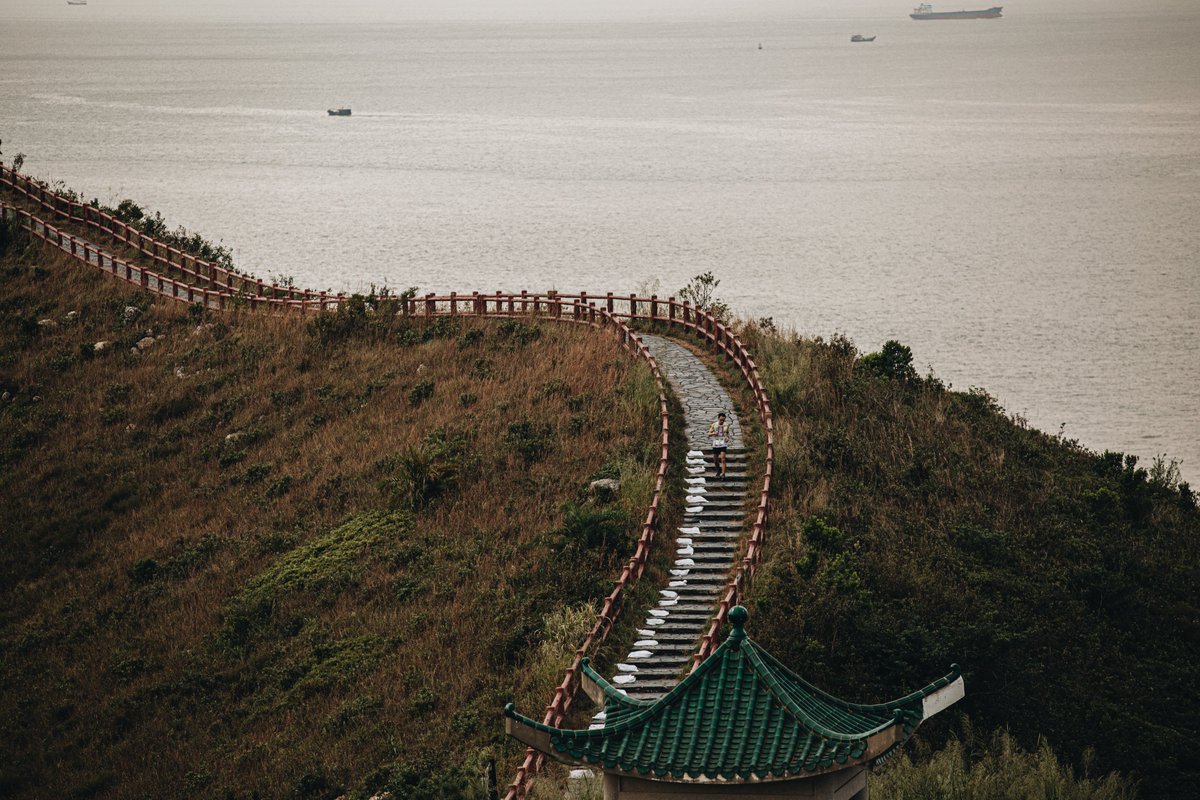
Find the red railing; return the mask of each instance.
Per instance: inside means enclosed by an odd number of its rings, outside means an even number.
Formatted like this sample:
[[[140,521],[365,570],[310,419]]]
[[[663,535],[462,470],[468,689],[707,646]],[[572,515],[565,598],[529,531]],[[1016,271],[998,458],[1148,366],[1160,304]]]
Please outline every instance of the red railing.
[[[108,235],[112,240],[135,249],[165,272],[175,271],[186,278],[182,283],[194,283],[198,288],[239,295],[278,300],[300,301],[323,308],[328,304],[335,304],[340,295],[282,286],[231,270],[197,257],[145,234],[134,225],[130,225],[95,207],[60,195],[41,182],[0,165],[0,183],[33,204],[61,219],[68,220]]]
[[[514,293],[495,292],[391,298],[402,315],[415,316],[466,315],[486,317],[529,316],[578,323],[613,331],[623,348],[647,362],[655,378],[660,400],[661,449],[654,493],[635,552],[598,613],[596,623],[578,649],[542,720],[556,726],[565,718],[573,701],[581,658],[608,636],[619,614],[625,589],[643,575],[653,542],[668,462],[668,408],[663,377],[653,356],[626,321],[646,321],[691,333],[707,348],[732,360],[752,393],[765,438],[765,465],[751,530],[741,562],[727,584],[715,614],[694,656],[693,669],[714,650],[730,609],[748,594],[761,556],[765,536],[774,453],[773,421],[769,402],[756,362],[730,327],[707,311],[671,297],[604,294]],[[155,261],[207,285],[198,286],[174,279],[116,257],[61,230],[30,212],[0,203],[0,213],[16,219],[23,228],[83,262],[162,296],[219,310],[240,306],[288,311],[322,311],[337,307],[345,296],[297,290],[263,283],[181,253],[90,207],[56,195],[41,184],[0,166],[0,183],[57,214],[105,232]],[[522,799],[545,757],[530,748],[505,796],[505,800]]]

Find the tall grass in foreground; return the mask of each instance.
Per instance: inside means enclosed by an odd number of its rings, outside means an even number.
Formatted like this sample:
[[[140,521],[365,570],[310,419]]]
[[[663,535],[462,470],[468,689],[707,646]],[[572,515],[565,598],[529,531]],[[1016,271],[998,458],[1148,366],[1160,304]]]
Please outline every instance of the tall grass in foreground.
[[[930,753],[926,747],[918,748],[915,754],[903,753],[875,773],[871,780],[871,797],[875,800],[1135,800],[1136,786],[1113,772],[1099,778],[1093,777],[1086,766],[1079,774],[1057,757],[1045,739],[1039,739],[1034,750],[1024,750],[1006,730],[997,730],[989,737],[978,740],[968,725],[965,739],[953,738],[940,750]]]

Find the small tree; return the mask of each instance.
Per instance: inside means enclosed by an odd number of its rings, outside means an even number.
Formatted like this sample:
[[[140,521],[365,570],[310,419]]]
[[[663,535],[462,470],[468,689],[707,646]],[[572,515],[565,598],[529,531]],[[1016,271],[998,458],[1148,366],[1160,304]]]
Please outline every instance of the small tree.
[[[716,298],[715,291],[720,282],[711,271],[707,271],[692,278],[686,286],[679,290],[678,295],[680,299],[689,302],[696,308],[710,313],[719,319],[725,320],[729,315],[729,308],[727,304]]]
[[[910,348],[895,340],[890,340],[885,343],[880,351],[862,356],[856,365],[857,369],[862,372],[884,378],[898,380],[908,383],[916,382],[918,376],[912,365],[912,353]]]

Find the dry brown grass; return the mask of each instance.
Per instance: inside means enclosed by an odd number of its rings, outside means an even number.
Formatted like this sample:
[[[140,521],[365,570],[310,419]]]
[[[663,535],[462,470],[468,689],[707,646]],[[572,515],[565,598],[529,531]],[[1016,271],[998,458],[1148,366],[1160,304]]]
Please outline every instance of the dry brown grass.
[[[564,502],[589,505],[582,491],[591,475],[614,471],[626,479],[630,539],[644,510],[657,452],[657,408],[649,375],[604,334],[546,322],[532,343],[498,323],[440,323],[431,339],[420,326],[366,325],[339,342],[323,344],[304,319],[245,315],[216,318],[143,295],[38,250],[5,258],[0,286],[0,387],[11,395],[0,407],[3,610],[0,614],[1,715],[6,719],[0,793],[10,796],[326,796],[389,787],[416,796],[467,793],[482,761],[498,757],[503,781],[520,754],[502,737],[499,712],[506,701],[540,709],[557,679],[538,643],[563,634],[562,608],[596,602],[630,549],[583,549],[559,533]],[[407,465],[438,469],[443,489],[413,503]],[[148,333],[164,337],[138,356],[129,350]],[[280,577],[287,566],[309,572],[298,584]],[[345,563],[329,559],[333,541],[345,542]],[[99,339],[116,343],[103,353],[90,352]],[[143,312],[125,322],[129,304]]]

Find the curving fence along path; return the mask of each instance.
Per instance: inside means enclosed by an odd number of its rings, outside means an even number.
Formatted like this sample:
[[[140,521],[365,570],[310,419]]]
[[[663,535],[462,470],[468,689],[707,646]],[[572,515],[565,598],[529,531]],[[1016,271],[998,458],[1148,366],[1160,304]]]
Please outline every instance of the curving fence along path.
[[[674,297],[495,292],[394,298],[396,313],[417,317],[452,315],[487,317],[532,316],[610,331],[623,348],[649,365],[659,392],[661,425],[660,458],[655,489],[635,552],[598,612],[595,624],[576,653],[542,720],[558,726],[570,709],[577,690],[580,660],[603,642],[619,617],[626,589],[644,574],[655,536],[668,463],[669,425],[662,363],[684,408],[689,493],[684,523],[675,539],[676,557],[670,582],[640,628],[641,639],[619,668],[630,693],[651,696],[671,687],[691,659],[694,668],[714,649],[728,613],[749,591],[763,547],[773,466],[774,437],[771,410],[756,363],[731,328],[706,311]],[[249,308],[285,312],[319,312],[337,308],[346,297],[267,284],[179,251],[96,209],[50,191],[44,184],[0,166],[0,185],[40,210],[38,214],[0,200],[0,213],[39,239],[81,262],[160,296],[213,309]],[[731,361],[751,392],[765,440],[761,484],[751,489],[747,455],[730,398],[700,359],[687,348],[662,336],[635,333],[631,324],[648,324],[693,337],[702,347]],[[720,483],[704,457],[707,427],[720,409],[729,413],[735,432],[729,454],[730,480]],[[524,798],[544,758],[531,748],[508,789],[504,800]],[[52,224],[42,212],[109,238],[108,250]],[[114,254],[112,248],[131,248],[154,267]],[[749,534],[743,536],[749,503]]]

